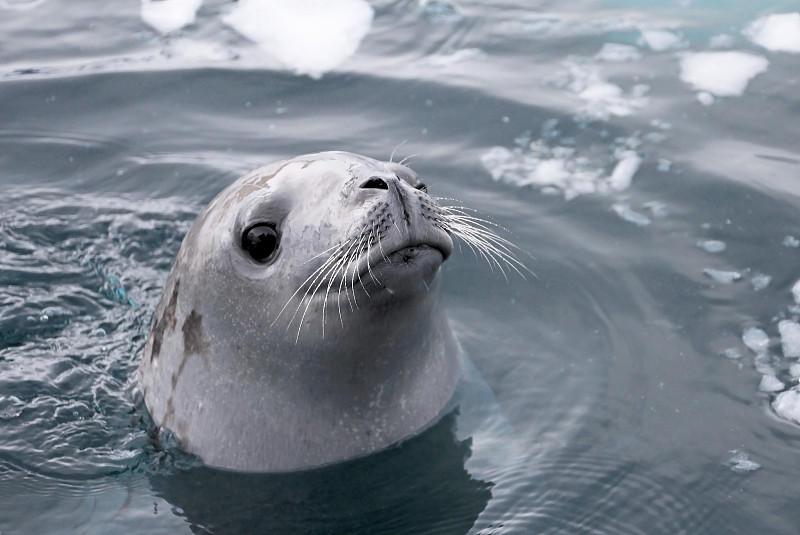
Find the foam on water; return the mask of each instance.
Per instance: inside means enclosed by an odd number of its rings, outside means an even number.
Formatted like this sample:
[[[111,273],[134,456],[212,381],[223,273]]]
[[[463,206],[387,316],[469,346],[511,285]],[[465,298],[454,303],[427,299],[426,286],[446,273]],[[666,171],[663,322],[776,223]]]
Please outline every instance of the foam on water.
[[[700,91],[704,91],[717,96],[742,96],[750,80],[767,69],[769,62],[766,58],[755,54],[735,51],[725,51],[723,52],[705,52],[687,53],[681,58],[680,65],[681,70],[680,75],[681,80]]]
[[[296,0],[292,2],[283,2],[279,0],[241,0],[233,11],[223,18],[224,22],[244,36],[258,44],[260,48],[297,73],[317,78],[338,66],[355,53],[362,40],[370,30],[373,18],[373,10],[365,0]]]
[[[743,33],[754,43],[774,52],[781,52],[800,53],[800,13],[795,13],[774,14],[759,18],[747,27]]]

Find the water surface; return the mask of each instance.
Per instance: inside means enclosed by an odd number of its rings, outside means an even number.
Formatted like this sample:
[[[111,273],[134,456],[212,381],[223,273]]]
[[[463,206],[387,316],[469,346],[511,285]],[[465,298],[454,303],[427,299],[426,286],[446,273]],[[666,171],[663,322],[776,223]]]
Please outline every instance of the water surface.
[[[373,17],[353,56],[311,77],[278,60],[224,21],[234,3],[207,0],[188,24],[164,35],[144,20],[137,2],[40,1],[0,1],[0,439],[0,530],[4,533],[251,533],[260,531],[304,533],[793,533],[800,520],[795,498],[800,490],[800,409],[776,410],[775,401],[797,392],[800,373],[790,331],[780,328],[800,316],[792,289],[800,277],[800,121],[798,54],[759,45],[751,25],[767,16],[798,11],[798,2],[582,1],[568,6],[547,2],[372,2]],[[536,277],[503,276],[465,248],[444,264],[443,300],[464,350],[493,392],[497,404],[468,390],[466,408],[404,444],[365,459],[300,474],[277,476],[236,475],[207,469],[175,448],[155,446],[138,400],[135,373],[159,293],[181,239],[204,204],[245,171],[279,158],[333,148],[385,159],[407,157],[435,196],[459,198],[509,230]],[[722,56],[712,56],[696,80],[685,71],[687,56],[732,52],[725,71],[703,76]],[[474,417],[471,438],[458,432],[458,418]],[[748,56],[764,68],[747,71]]]

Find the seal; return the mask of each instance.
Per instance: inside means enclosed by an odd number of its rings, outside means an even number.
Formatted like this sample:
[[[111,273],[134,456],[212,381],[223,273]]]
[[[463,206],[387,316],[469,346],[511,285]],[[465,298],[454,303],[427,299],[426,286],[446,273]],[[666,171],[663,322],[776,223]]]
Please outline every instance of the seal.
[[[283,472],[310,468],[368,455],[413,435],[435,422],[447,407],[462,373],[461,353],[438,301],[441,265],[452,253],[454,231],[474,243],[479,233],[466,231],[464,212],[440,206],[414,172],[402,165],[338,151],[301,156],[262,167],[229,185],[202,212],[182,242],[157,307],[138,373],[143,399],[156,426],[171,429],[184,449],[199,456],[209,466],[242,471]]]

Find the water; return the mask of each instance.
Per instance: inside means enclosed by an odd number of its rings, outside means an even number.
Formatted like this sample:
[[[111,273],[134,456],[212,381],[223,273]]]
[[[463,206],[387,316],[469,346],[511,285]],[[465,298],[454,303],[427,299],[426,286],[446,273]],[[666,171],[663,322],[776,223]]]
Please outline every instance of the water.
[[[330,24],[352,23],[355,54],[343,60],[333,52],[321,64],[271,56],[262,35],[243,36],[225,18],[236,6],[224,1],[205,1],[187,26],[163,35],[143,20],[138,2],[5,1],[0,3],[0,423],[0,532],[5,533],[250,533],[259,531],[318,533],[791,533],[796,530],[800,440],[796,326],[800,304],[792,290],[800,276],[798,54],[758,37],[755,29],[783,21],[777,39],[792,50],[792,20],[761,18],[799,10],[798,2],[584,1],[565,7],[557,3],[374,2],[371,23],[352,5]],[[444,265],[443,298],[460,341],[497,401],[470,400],[479,417],[471,440],[457,434],[455,414],[399,447],[352,463],[282,477],[233,474],[206,469],[177,449],[156,447],[137,403],[135,373],[158,294],[183,235],[205,203],[238,175],[274,159],[325,149],[349,150],[380,158],[413,156],[412,165],[436,196],[457,197],[504,226],[535,259],[527,261],[537,277],[504,277],[464,250]]]

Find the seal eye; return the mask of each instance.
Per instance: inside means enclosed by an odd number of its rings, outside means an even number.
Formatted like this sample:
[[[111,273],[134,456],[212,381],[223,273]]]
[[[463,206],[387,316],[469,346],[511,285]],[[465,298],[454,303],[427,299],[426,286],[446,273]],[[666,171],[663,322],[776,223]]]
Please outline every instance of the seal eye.
[[[259,223],[250,227],[243,233],[242,240],[242,247],[256,262],[264,264],[268,262],[273,258],[278,247],[279,237],[278,233],[274,225],[270,223]]]
[[[427,192],[428,190],[427,185],[421,182],[419,182],[413,187],[416,189],[420,191],[428,193]]]

